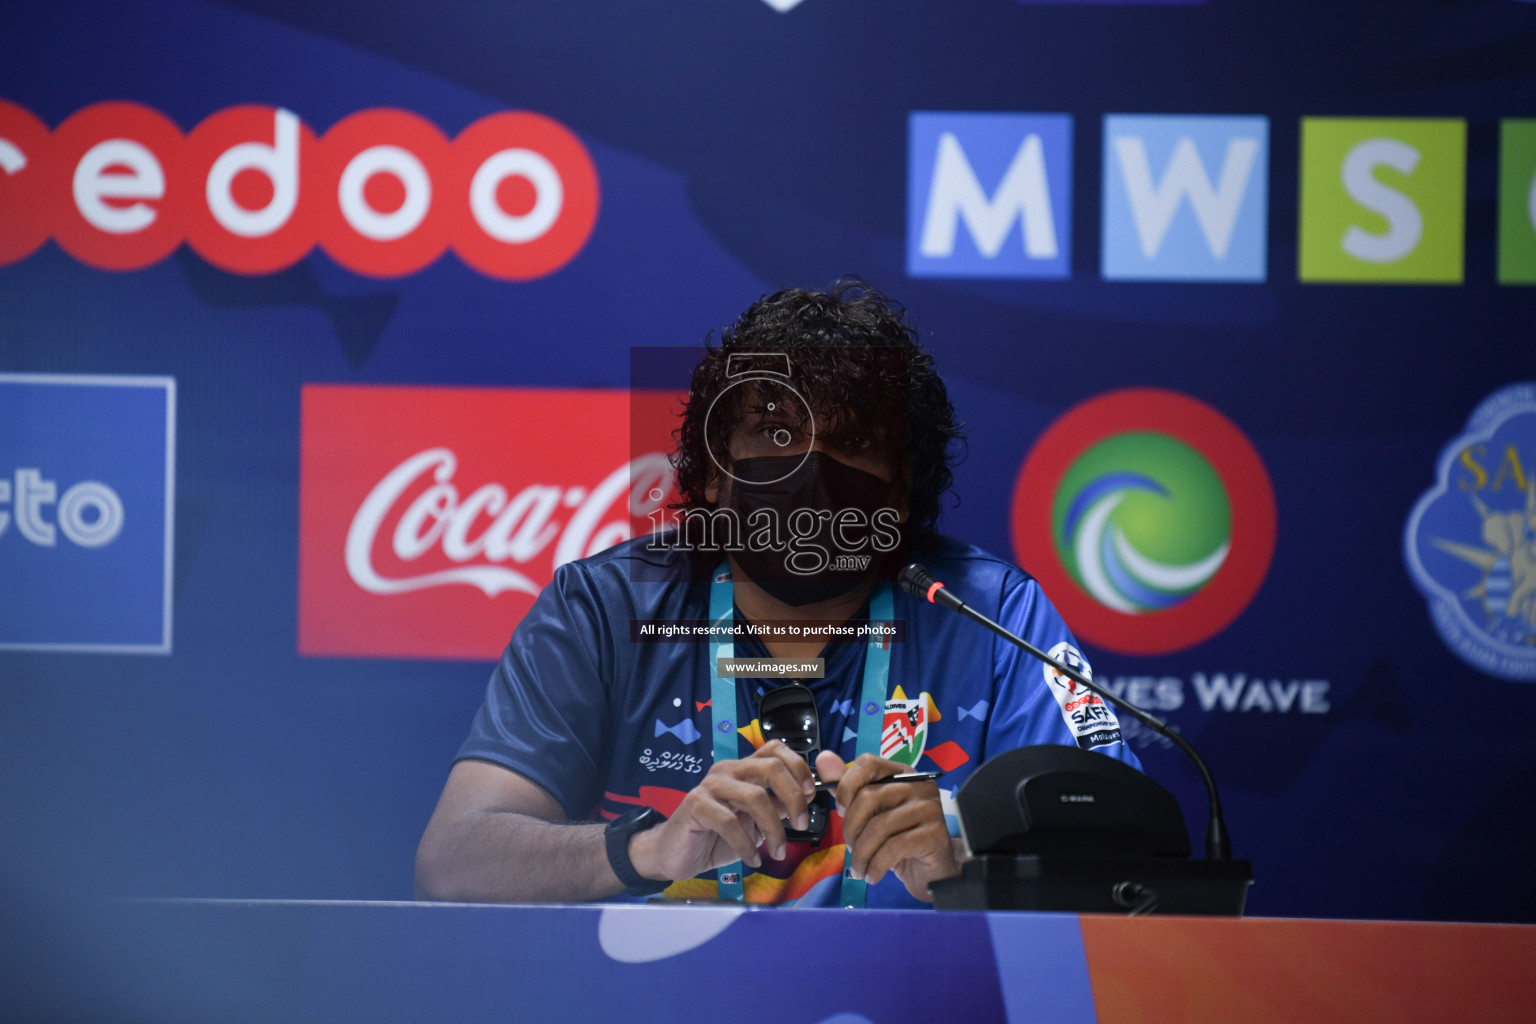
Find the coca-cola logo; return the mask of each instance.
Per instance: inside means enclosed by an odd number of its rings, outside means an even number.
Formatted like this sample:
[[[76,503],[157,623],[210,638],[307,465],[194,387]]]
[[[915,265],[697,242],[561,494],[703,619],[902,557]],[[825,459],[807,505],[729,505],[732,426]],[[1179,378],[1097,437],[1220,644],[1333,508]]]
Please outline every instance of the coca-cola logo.
[[[301,457],[299,647],[302,654],[492,659],[559,567],[648,531],[673,495],[670,451],[676,396],[593,390],[485,389],[312,385],[304,388]]]
[[[634,536],[631,521],[655,514],[664,503],[654,497],[671,491],[672,469],[666,456],[659,452],[640,456],[614,470],[592,488],[532,483],[513,493],[501,483],[488,482],[463,495],[454,478],[459,461],[451,448],[437,447],[419,452],[391,470],[366,497],[352,521],[344,550],[348,574],[357,585],[374,594],[395,594],[441,586],[469,585],[492,597],[511,590],[536,595],[543,586],[518,567],[535,561],[553,546],[552,570],[574,559],[596,553]],[[384,575],[376,565],[375,550],[382,542],[381,533],[388,536],[388,549],[398,563],[414,565],[433,552],[452,566],[402,575]],[[574,512],[562,526],[559,512],[573,508]]]

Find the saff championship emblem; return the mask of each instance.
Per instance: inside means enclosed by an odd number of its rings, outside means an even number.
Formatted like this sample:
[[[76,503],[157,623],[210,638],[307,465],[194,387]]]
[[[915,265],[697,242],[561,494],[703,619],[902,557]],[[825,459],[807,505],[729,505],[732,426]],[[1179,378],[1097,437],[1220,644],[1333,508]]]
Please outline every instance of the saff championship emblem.
[[[1117,718],[1102,698],[1049,665],[1043,666],[1045,680],[1077,744],[1085,750],[1122,741],[1123,737]],[[1047,652],[1050,657],[1075,669],[1091,681],[1093,677],[1092,668],[1082,653],[1069,643],[1064,641],[1056,644]]]
[[[1410,575],[1429,603],[1432,622],[1444,641],[1463,661],[1486,674],[1512,681],[1536,681],[1536,383],[1518,383],[1497,391],[1476,407],[1463,432],[1444,448],[1438,461],[1435,484],[1416,504],[1405,528],[1404,553]]]

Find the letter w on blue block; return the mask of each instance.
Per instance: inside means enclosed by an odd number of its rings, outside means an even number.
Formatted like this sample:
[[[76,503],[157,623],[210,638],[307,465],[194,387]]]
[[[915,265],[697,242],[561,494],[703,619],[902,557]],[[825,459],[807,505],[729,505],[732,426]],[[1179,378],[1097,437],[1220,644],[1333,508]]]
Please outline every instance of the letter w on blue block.
[[[1264,117],[1111,115],[1105,117],[1101,268],[1104,279],[1264,281],[1266,275],[1268,124]]]
[[[1065,114],[995,114],[968,112],[912,112],[909,119],[907,270],[911,277],[1062,278],[1070,276],[1072,119]]]

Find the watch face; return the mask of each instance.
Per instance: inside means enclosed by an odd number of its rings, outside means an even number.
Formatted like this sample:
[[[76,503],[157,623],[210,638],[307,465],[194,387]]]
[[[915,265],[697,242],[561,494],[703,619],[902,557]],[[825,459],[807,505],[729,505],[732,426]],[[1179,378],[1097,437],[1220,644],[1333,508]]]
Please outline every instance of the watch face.
[[[627,828],[633,831],[642,831],[661,823],[666,819],[651,807],[640,807],[626,812],[610,824],[609,828],[613,830]]]

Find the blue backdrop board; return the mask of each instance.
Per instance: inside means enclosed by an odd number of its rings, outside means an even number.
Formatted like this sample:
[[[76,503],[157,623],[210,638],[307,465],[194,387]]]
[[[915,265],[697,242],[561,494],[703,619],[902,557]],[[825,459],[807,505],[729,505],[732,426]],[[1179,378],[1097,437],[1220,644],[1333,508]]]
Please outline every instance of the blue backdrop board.
[[[934,352],[970,437],[945,529],[1020,562],[1044,582],[1103,682],[1169,719],[1205,752],[1224,788],[1235,854],[1256,864],[1249,911],[1261,915],[1536,922],[1536,892],[1527,883],[1536,781],[1536,4],[1514,0],[1188,0],[1181,2],[766,0],[342,4],[328,0],[167,0],[143,6],[63,0],[9,10],[0,40],[0,856],[0,890],[12,939],[42,926],[48,894],[244,898],[409,899],[415,846],[504,639],[556,565],[628,534],[614,473],[626,468],[630,349],[695,345],[764,292],[860,274],[901,300]],[[1204,794],[1176,751],[1127,724],[1137,755],[1199,823]],[[429,475],[451,484],[460,531],[405,516]],[[483,536],[491,484],[524,502],[491,544]]]

